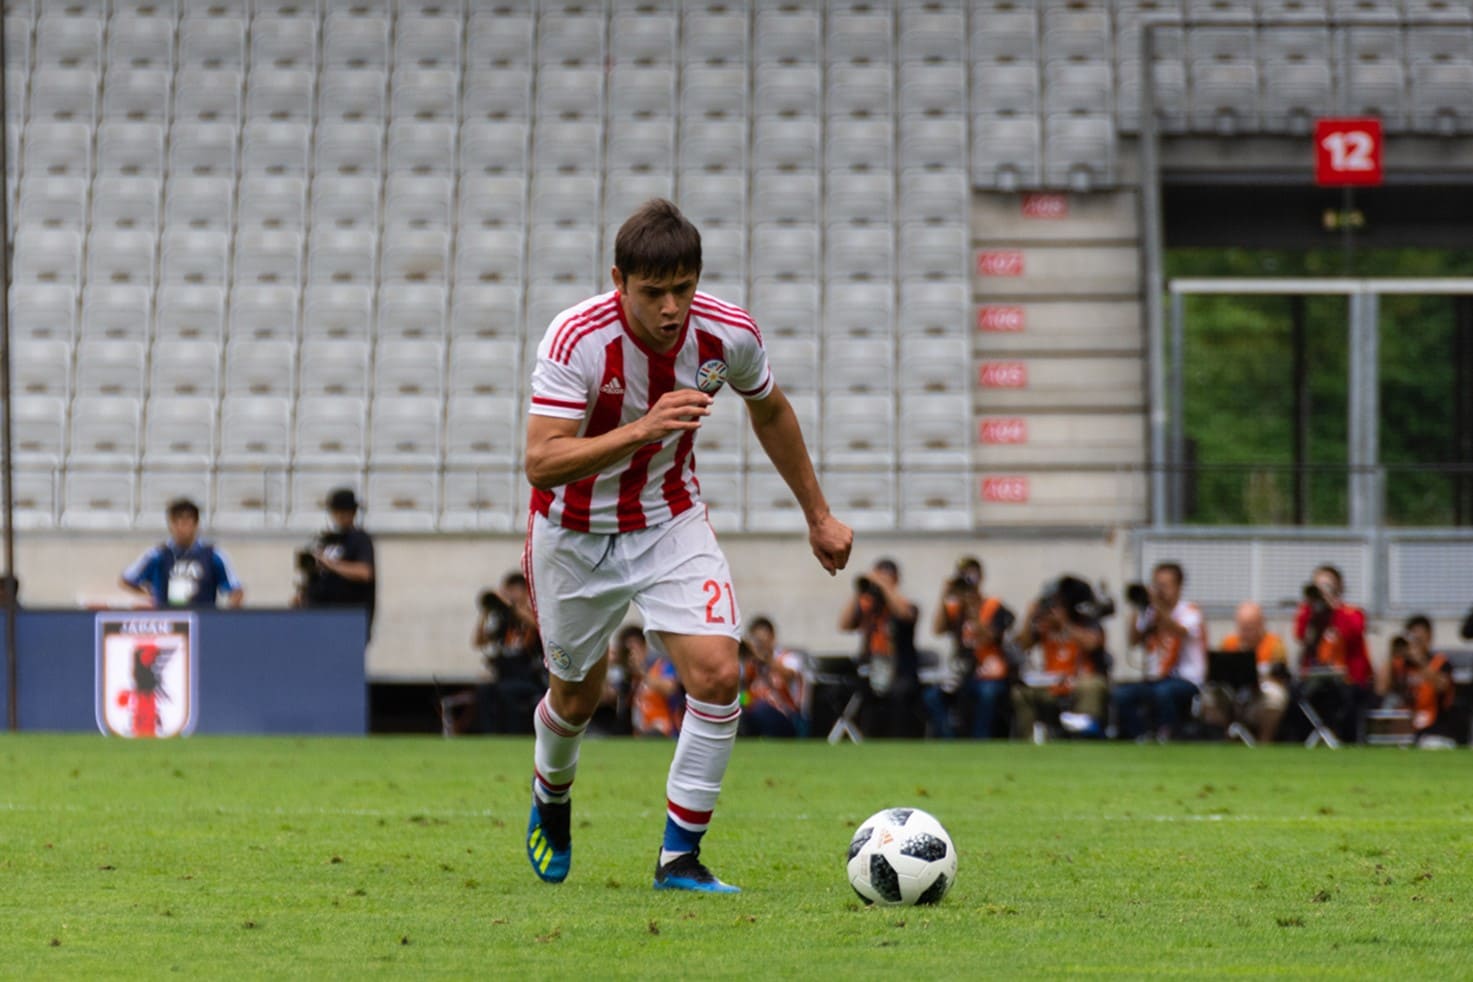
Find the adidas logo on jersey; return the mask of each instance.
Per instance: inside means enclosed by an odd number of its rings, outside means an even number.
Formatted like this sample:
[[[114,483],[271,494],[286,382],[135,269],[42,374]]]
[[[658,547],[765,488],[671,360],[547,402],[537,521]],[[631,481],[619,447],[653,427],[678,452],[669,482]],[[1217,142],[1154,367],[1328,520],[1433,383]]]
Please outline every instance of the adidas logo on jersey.
[[[600,388],[600,392],[604,394],[617,396],[624,394],[624,388],[619,378],[616,376],[606,383]]]

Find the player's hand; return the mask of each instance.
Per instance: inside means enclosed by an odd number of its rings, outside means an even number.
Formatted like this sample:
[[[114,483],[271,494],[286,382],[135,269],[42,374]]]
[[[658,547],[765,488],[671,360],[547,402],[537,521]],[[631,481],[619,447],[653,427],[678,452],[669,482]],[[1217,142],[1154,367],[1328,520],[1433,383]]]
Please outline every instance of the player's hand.
[[[846,567],[852,546],[853,533],[849,527],[835,518],[830,513],[810,526],[809,538],[811,547],[821,566],[832,576]]]
[[[646,443],[660,440],[672,433],[699,429],[703,418],[709,415],[713,397],[696,389],[678,389],[662,395],[641,420],[646,432]]]

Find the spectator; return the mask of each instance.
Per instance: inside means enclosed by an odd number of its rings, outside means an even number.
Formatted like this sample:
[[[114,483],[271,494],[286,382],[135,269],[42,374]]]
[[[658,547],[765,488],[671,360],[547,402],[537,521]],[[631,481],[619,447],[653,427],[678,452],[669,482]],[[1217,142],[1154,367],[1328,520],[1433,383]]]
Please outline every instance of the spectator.
[[[983,595],[984,568],[979,560],[968,556],[959,562],[957,574],[946,584],[933,621],[933,633],[948,635],[953,641],[952,667],[947,676],[957,678],[957,685],[964,694],[973,738],[988,739],[995,735],[999,709],[1008,697],[1010,666],[1003,650],[1004,636],[1013,619],[1012,613],[996,598]],[[934,724],[938,707],[928,704]],[[950,712],[941,717],[949,726]]]
[[[1368,707],[1372,692],[1372,670],[1365,644],[1365,615],[1360,609],[1343,601],[1344,579],[1338,568],[1328,564],[1317,567],[1305,591],[1306,598],[1297,611],[1295,623],[1295,638],[1303,645],[1299,667],[1305,698],[1343,741],[1352,742],[1358,740],[1363,710]]]
[[[488,676],[476,692],[480,731],[484,733],[532,733],[532,709],[546,686],[541,641],[524,573],[513,571],[504,576],[499,590],[486,590],[479,599],[479,614],[471,643],[481,654]]]
[[[1405,622],[1400,651],[1395,646],[1388,667],[1390,694],[1394,703],[1411,711],[1413,730],[1418,741],[1428,736],[1453,738],[1447,723],[1454,695],[1450,663],[1446,656],[1432,649],[1432,624],[1425,615],[1414,615]]]
[[[1143,646],[1146,654],[1142,681],[1117,687],[1115,697],[1120,736],[1132,740],[1145,734],[1141,708],[1150,707],[1158,740],[1165,741],[1177,735],[1183,708],[1187,708],[1206,680],[1206,625],[1199,608],[1183,599],[1184,571],[1178,563],[1168,562],[1155,566],[1149,591],[1150,604],[1136,614],[1129,630],[1130,644]]]
[[[879,737],[918,737],[924,733],[917,709],[919,694],[919,664],[914,639],[918,608],[899,588],[900,576],[898,565],[891,559],[880,559],[868,573],[857,578],[855,595],[846,606],[839,620],[839,630],[859,632],[861,639],[859,662],[869,668],[868,689],[861,714],[861,728],[865,735]]]
[[[637,666],[631,704],[632,730],[635,735],[675,738],[679,732],[683,706],[682,693],[677,672],[671,660],[650,647],[641,628],[626,628],[622,635],[631,667]]]
[[[1070,730],[1086,735],[1104,735],[1109,695],[1107,662],[1102,625],[1092,614],[1072,609],[1060,590],[1051,587],[1029,607],[1024,623],[1017,636],[1017,645],[1025,654],[1041,648],[1037,663],[1042,672],[1024,672],[1020,681],[1011,691],[1015,735],[1045,741],[1051,724],[1068,721]]]
[[[311,608],[342,607],[361,607],[366,611],[367,633],[371,634],[376,602],[376,573],[374,544],[370,535],[356,524],[358,502],[352,489],[334,490],[328,497],[329,528],[317,538],[301,560],[305,576],[293,605]]]
[[[1285,644],[1278,636],[1266,630],[1261,606],[1252,602],[1245,602],[1236,609],[1235,632],[1221,642],[1223,651],[1254,651],[1258,674],[1258,692],[1249,705],[1249,721],[1253,724],[1257,741],[1264,743],[1272,742],[1290,702],[1290,678]]]
[[[774,624],[767,617],[757,617],[750,624],[745,645],[747,657],[743,670],[743,713],[740,733],[752,736],[794,737],[806,734],[806,726],[801,711],[805,696],[804,660],[801,654],[777,647]]]
[[[634,636],[643,644],[643,630],[638,627],[625,627],[610,640],[607,657],[607,666],[602,694],[590,724],[590,731],[604,735],[628,735],[632,733],[631,712],[632,689],[636,675],[630,668],[629,637]]]
[[[219,594],[224,594],[227,606],[238,609],[243,603],[244,590],[225,554],[198,536],[200,512],[194,501],[182,498],[169,503],[166,510],[169,540],[149,549],[121,574],[120,586],[143,598],[154,608],[212,608],[217,606]]]

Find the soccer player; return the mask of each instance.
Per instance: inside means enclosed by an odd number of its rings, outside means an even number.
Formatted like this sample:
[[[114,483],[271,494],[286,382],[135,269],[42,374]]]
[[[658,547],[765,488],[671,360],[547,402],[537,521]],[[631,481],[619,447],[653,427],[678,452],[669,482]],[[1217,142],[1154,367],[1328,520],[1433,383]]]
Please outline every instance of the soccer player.
[[[550,671],[550,689],[536,708],[533,795],[525,848],[534,871],[545,882],[562,882],[571,864],[570,799],[582,735],[602,696],[608,641],[633,601],[652,644],[668,654],[686,691],[685,715],[667,782],[666,826],[654,876],[655,888],[735,893],[700,861],[700,845],[714,809],[737,731],[740,615],[728,568],[700,499],[691,449],[715,394],[725,386],[745,399],[755,435],[804,510],[813,554],[831,576],[847,564],[853,533],[830,513],[808,456],[796,415],[772,377],[758,328],[745,311],[696,290],[702,267],[700,233],[669,200],[646,201],[616,234],[612,289],[556,316],[539,346],[527,430],[525,472],[533,488],[524,560]]]

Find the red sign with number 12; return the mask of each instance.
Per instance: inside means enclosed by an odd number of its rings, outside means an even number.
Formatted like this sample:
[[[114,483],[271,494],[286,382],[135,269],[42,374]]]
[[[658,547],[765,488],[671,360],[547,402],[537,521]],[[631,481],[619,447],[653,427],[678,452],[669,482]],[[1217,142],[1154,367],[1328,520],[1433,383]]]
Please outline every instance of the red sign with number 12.
[[[1314,134],[1316,167],[1315,178],[1317,186],[1379,186],[1383,179],[1382,154],[1382,126],[1379,118],[1329,118],[1317,120]]]

